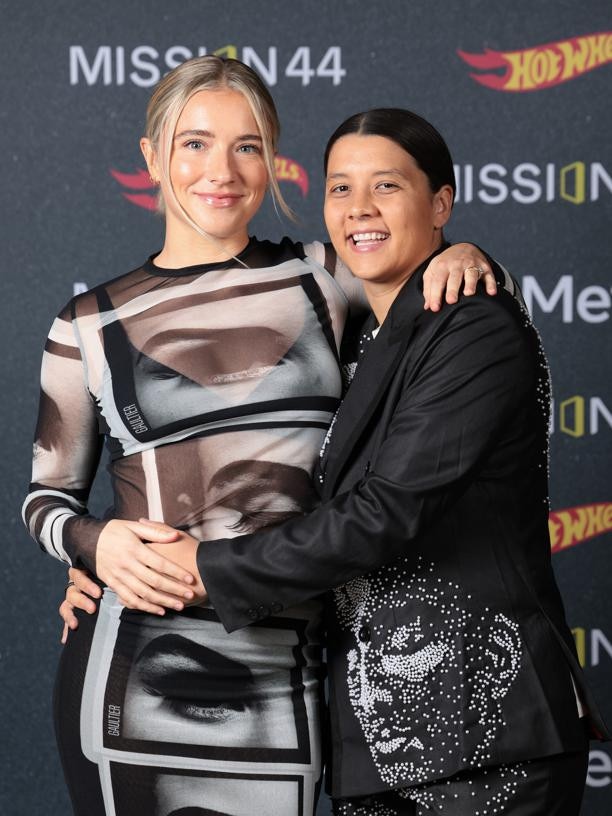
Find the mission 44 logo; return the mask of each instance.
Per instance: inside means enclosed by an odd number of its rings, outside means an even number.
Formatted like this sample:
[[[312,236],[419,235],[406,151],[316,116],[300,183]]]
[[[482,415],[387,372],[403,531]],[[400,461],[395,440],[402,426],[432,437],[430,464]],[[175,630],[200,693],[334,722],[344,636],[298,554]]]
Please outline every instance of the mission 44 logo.
[[[81,45],[71,45],[69,51],[69,85],[113,85],[122,86],[130,83],[139,87],[153,87],[165,73],[191,58],[208,54],[207,48],[203,46],[192,48],[176,44],[162,51],[150,45],[141,45],[129,50],[122,46],[103,45],[88,51]],[[338,46],[330,46],[326,50],[300,45],[293,53],[283,54],[276,45],[257,51],[251,46],[239,47],[230,43],[210,52],[221,57],[238,59],[256,70],[269,86],[275,86],[283,76],[293,80],[299,80],[302,86],[309,86],[313,80],[328,80],[335,86],[339,85],[347,72],[342,66],[342,49]]]

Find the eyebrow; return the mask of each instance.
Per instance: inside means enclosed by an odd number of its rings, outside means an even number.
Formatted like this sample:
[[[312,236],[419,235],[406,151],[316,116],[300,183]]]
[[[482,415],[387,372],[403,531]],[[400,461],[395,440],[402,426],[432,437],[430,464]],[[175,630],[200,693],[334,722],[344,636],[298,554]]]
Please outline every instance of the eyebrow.
[[[400,170],[396,168],[390,168],[376,171],[372,174],[373,176],[396,175],[405,178],[405,174]],[[347,178],[349,174],[341,172],[330,174],[327,176],[327,180],[332,180],[342,178]]]
[[[197,136],[207,138],[215,138],[215,134],[211,131],[199,129],[195,129],[193,130],[186,130],[176,134],[174,138],[175,140],[184,138],[190,136]],[[235,141],[256,141],[263,142],[262,137],[258,134],[250,134],[242,134],[237,137]]]

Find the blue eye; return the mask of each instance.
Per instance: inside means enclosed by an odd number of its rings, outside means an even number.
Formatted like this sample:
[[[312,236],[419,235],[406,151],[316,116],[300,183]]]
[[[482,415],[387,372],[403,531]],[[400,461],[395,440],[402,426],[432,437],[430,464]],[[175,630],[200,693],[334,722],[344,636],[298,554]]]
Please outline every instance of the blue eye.
[[[185,146],[188,148],[192,150],[197,151],[203,148],[204,146],[202,142],[198,140],[191,140],[187,142],[186,141]]]
[[[239,152],[250,153],[254,153],[258,154],[262,151],[259,146],[254,144],[247,144],[239,146]]]

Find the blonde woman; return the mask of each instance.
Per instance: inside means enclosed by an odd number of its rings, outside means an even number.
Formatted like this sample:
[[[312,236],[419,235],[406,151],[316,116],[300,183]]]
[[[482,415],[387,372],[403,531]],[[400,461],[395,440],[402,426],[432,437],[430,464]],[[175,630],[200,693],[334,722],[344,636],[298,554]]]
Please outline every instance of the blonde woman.
[[[320,601],[309,601],[240,633],[228,636],[211,606],[185,607],[195,596],[200,580],[146,545],[148,528],[126,519],[156,518],[199,539],[242,535],[313,508],[312,468],[343,390],[338,353],[354,281],[329,247],[284,240],[277,244],[249,237],[248,226],[268,190],[287,212],[273,172],[279,128],[272,98],[258,76],[240,62],[210,56],[193,59],[172,71],[157,86],[148,108],[146,135],[140,142],[152,179],[159,183],[166,228],[163,249],[138,268],[74,298],[54,321],[43,358],[41,395],[31,489],[23,509],[26,524],[43,549],[73,566],[87,569],[104,589],[96,617],[81,616],[63,651],[56,684],[55,715],[57,738],[75,815],[184,816],[212,814],[296,816],[314,811],[320,775]],[[96,519],[87,513],[87,499],[104,439],[110,452],[114,505],[111,519]],[[464,267],[490,269],[480,251],[466,246],[453,248],[442,267],[463,279]],[[478,272],[465,275],[473,289]]]

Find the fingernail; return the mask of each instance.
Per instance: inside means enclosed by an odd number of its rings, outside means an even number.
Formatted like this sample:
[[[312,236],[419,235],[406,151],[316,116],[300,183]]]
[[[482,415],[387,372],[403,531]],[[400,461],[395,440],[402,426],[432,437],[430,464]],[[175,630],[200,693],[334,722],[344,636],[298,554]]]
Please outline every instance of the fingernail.
[[[193,597],[193,592],[189,591],[190,592],[184,592],[184,598],[188,600],[191,600]]]
[[[182,611],[184,607],[184,605],[180,602],[178,602],[174,604],[174,609],[178,611]]]

